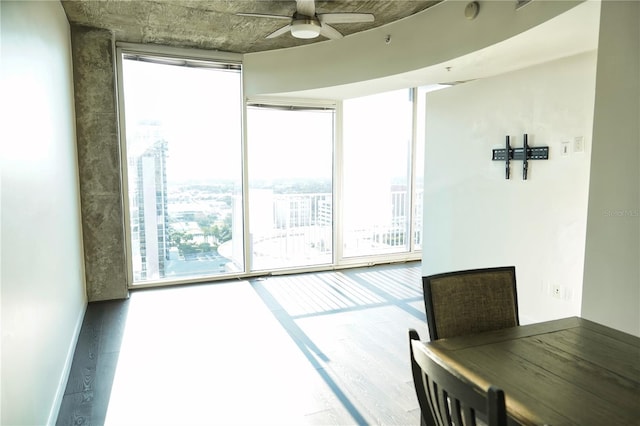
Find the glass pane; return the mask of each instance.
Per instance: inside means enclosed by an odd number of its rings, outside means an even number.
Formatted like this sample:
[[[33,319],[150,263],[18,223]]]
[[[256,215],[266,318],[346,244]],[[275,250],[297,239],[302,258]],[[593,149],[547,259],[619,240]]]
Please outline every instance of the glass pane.
[[[125,110],[130,239],[134,284],[160,280],[178,280],[243,271],[241,182],[242,174],[241,139],[241,75],[239,71],[170,65],[142,61],[123,55],[123,87]]]
[[[249,227],[251,246],[251,270],[262,270],[310,266],[332,263],[332,223],[333,211],[332,194],[333,124],[334,112],[318,110],[288,110],[260,107],[250,107],[247,112],[249,195]]]
[[[425,147],[426,105],[426,94],[429,90],[423,87],[418,87],[417,92],[416,143],[414,155],[415,159],[414,166],[414,184],[413,205],[412,209],[413,213],[413,250],[422,250],[422,234],[423,202],[424,176]]]
[[[412,128],[412,102],[409,90],[401,90],[344,101],[343,148],[344,155],[343,212],[343,256],[348,257],[395,253],[409,250],[409,199],[407,191],[410,186],[410,152]]]

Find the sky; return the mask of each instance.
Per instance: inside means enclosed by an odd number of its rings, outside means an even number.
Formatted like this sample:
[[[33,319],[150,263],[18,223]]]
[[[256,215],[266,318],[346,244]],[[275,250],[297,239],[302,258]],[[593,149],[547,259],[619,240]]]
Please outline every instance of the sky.
[[[123,60],[123,77],[126,123],[128,127],[142,119],[162,122],[162,134],[168,142],[167,177],[169,181],[230,179],[240,180],[242,171],[242,131],[241,76],[240,72],[169,65],[130,60]],[[331,178],[333,173],[334,113],[325,111],[289,111],[250,107],[247,112],[247,141],[249,180],[266,180],[282,178]],[[408,89],[344,101],[343,139],[346,185],[356,187],[367,182],[382,185],[407,175],[409,145],[411,138],[411,106]]]
[[[175,66],[125,60],[123,77],[126,119],[128,127],[141,120],[161,121],[163,137],[168,141],[167,171],[169,180],[216,178],[240,178],[241,162],[241,101],[240,94],[241,74],[237,72]]]

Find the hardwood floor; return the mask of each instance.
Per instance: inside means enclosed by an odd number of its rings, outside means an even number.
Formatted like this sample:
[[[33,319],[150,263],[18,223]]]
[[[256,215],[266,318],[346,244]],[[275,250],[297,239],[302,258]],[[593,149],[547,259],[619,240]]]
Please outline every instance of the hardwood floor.
[[[94,303],[88,306],[57,425],[303,425],[419,425],[419,408],[415,397],[409,361],[407,329],[415,328],[425,340],[428,336],[423,302],[420,262],[339,271],[292,275],[132,292],[130,300]]]

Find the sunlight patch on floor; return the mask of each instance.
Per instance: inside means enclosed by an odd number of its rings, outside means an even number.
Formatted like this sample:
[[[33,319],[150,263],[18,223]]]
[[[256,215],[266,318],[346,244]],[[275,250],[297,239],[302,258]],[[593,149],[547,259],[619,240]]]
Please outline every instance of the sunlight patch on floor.
[[[106,425],[247,424],[306,424],[306,414],[324,410],[312,391],[327,387],[309,362],[252,289],[247,281],[227,284],[187,287],[179,289],[146,291],[134,293],[131,298],[127,321],[106,418]],[[242,301],[242,306],[233,306],[229,301]]]

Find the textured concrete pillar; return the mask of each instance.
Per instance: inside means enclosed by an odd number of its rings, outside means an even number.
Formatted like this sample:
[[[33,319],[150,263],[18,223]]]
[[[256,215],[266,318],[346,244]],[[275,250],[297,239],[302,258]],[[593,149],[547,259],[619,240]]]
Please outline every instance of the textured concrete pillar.
[[[121,180],[120,152],[118,137],[114,65],[113,37],[110,31],[79,26],[72,26],[71,31],[73,62],[76,120],[81,199],[82,222],[88,299],[92,301],[127,298],[127,292],[125,245]]]

